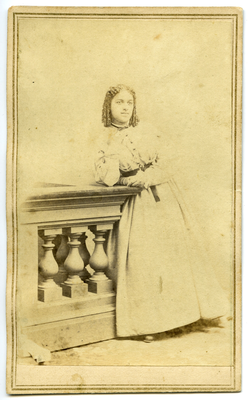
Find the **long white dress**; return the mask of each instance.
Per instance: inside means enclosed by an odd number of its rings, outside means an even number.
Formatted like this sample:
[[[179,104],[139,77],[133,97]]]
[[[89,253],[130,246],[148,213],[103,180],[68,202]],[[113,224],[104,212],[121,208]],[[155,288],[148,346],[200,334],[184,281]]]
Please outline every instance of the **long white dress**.
[[[228,305],[224,292],[217,280],[213,268],[209,264],[206,249],[192,217],[187,208],[170,170],[169,159],[160,151],[162,147],[158,137],[142,127],[129,128],[120,130],[113,126],[105,129],[103,141],[100,146],[95,165],[97,182],[111,186],[115,184],[127,184],[127,175],[132,175],[142,170],[146,181],[146,186],[139,194],[129,197],[123,205],[121,220],[115,224],[108,237],[107,250],[110,264],[108,273],[116,285],[116,323],[117,335],[122,337],[162,332],[189,324],[201,318],[212,319],[226,314]]]

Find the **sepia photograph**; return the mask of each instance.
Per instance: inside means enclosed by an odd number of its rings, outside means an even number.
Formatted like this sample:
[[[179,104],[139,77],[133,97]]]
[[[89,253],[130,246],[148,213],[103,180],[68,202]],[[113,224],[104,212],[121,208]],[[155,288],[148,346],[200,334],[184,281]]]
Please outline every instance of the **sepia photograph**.
[[[7,389],[8,394],[96,393],[237,392],[241,390],[241,125],[242,91],[242,9],[234,7],[113,7],[21,7],[10,7],[8,14],[8,64],[7,85],[8,131],[7,154],[7,228],[8,235],[7,306]]]

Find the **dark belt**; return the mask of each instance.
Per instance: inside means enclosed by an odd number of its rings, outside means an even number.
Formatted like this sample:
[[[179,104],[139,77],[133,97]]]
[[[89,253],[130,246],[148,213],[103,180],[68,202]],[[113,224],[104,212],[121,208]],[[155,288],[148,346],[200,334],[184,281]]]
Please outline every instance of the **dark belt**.
[[[138,172],[139,170],[139,168],[134,170],[128,171],[126,171],[120,170],[122,176],[125,177],[135,176]]]
[[[138,172],[140,170],[139,168],[134,170],[128,171],[124,171],[120,170],[122,176],[125,177],[135,176]],[[150,188],[154,197],[155,201],[158,202],[160,201],[160,198],[159,198],[156,186],[152,185],[154,186],[150,186]],[[152,164],[148,164],[145,168],[145,169],[150,168],[148,167]]]

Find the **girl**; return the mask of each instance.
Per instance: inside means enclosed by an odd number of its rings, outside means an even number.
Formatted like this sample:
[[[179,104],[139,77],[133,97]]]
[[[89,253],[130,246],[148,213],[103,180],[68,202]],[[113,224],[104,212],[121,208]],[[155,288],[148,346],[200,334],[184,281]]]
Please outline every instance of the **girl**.
[[[140,193],[127,199],[123,206],[121,219],[110,233],[107,245],[107,252],[109,259],[109,274],[116,285],[116,318],[117,336],[124,337],[144,335],[145,342],[153,339],[152,334],[166,331],[189,324],[202,318],[213,319],[224,315],[227,310],[227,303],[222,290],[210,265],[204,248],[179,190],[171,174],[169,159],[163,153],[159,135],[154,134],[150,129],[140,126],[136,111],[136,96],[132,88],[122,85],[110,88],[106,94],[103,106],[102,121],[105,127],[104,136],[95,164],[96,182],[110,186],[119,185],[136,186],[142,188]]]

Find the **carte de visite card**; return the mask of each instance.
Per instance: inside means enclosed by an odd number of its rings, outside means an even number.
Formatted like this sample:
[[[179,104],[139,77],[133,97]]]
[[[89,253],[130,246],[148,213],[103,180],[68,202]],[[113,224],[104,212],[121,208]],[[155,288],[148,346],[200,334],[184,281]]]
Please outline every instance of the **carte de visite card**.
[[[200,392],[236,392],[241,390],[241,123],[242,95],[242,9],[233,7],[128,8],[68,7],[11,7],[8,16],[8,88],[7,209],[8,235],[7,313],[7,390],[9,394]]]

